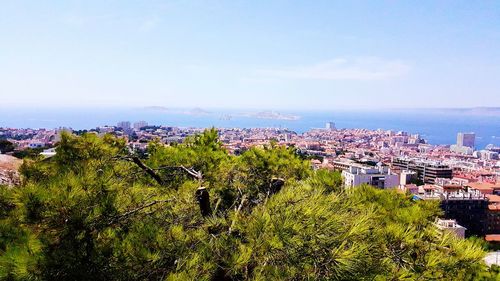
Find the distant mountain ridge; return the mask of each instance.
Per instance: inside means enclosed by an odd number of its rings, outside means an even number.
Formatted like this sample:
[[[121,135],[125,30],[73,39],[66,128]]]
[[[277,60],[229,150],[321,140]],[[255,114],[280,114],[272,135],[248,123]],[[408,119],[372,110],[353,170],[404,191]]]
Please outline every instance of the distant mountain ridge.
[[[500,107],[473,107],[469,108],[445,108],[444,110],[469,114],[475,114],[494,115],[500,115]]]
[[[473,107],[453,108],[441,108],[417,108],[411,109],[409,108],[405,109],[401,108],[401,109],[394,108],[393,111],[402,111],[400,110],[413,112],[415,111],[419,112],[423,112],[428,111],[426,112],[441,113],[445,113],[464,114],[473,115],[496,116],[500,116],[500,107]]]

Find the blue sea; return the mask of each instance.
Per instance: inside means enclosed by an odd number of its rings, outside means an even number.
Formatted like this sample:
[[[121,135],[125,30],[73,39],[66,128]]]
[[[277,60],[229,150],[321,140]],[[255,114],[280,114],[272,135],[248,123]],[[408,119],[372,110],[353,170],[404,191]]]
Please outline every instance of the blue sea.
[[[382,110],[363,111],[359,110],[309,111],[279,112],[301,117],[297,120],[260,119],[255,117],[244,117],[242,113],[258,112],[254,110],[209,110],[196,114],[182,112],[182,110],[170,111],[135,108],[65,109],[60,108],[48,109],[32,109],[0,108],[0,127],[31,128],[46,128],[69,127],[76,129],[88,129],[104,125],[114,125],[120,121],[129,121],[134,122],[143,120],[152,125],[161,125],[183,127],[221,127],[225,128],[276,127],[287,128],[300,133],[307,131],[313,128],[323,128],[326,122],[335,122],[337,128],[354,128],[379,129],[418,133],[432,144],[452,144],[456,142],[456,133],[461,132],[476,132],[476,147],[481,149],[490,144],[500,145],[500,114],[472,114],[449,110]]]

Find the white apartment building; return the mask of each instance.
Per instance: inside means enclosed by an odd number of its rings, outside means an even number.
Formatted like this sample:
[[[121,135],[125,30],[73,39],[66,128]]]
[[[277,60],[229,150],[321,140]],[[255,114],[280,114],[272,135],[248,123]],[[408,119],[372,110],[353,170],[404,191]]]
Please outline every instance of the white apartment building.
[[[382,189],[393,188],[397,187],[399,184],[399,176],[395,174],[391,173],[390,169],[386,166],[383,166],[380,164],[375,167],[370,166],[366,165],[356,164],[350,164],[347,170],[342,171],[342,176],[345,184],[347,188],[357,186],[363,184],[368,184]]]
[[[436,227],[441,231],[444,232],[448,232],[460,238],[465,238],[465,234],[466,228],[460,225],[453,219],[443,219],[437,218],[435,222]]]

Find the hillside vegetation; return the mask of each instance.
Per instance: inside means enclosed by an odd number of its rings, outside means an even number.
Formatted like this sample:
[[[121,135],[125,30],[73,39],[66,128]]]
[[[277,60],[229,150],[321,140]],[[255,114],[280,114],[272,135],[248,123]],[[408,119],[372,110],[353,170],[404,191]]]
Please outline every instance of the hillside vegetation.
[[[189,138],[183,144],[168,146],[155,142],[151,143],[146,157],[139,158],[128,151],[125,141],[111,136],[99,137],[89,133],[82,136],[63,135],[54,158],[25,160],[21,168],[22,184],[15,188],[0,187],[0,279],[11,280],[366,280],[495,280],[494,273],[488,271],[482,260],[485,254],[478,240],[460,240],[438,232],[431,223],[440,212],[436,202],[413,201],[406,195],[365,186],[343,191],[340,174],[323,170],[315,171],[293,149],[271,144],[267,147],[250,149],[238,156],[229,155],[218,140],[216,130],[208,130],[204,134]]]

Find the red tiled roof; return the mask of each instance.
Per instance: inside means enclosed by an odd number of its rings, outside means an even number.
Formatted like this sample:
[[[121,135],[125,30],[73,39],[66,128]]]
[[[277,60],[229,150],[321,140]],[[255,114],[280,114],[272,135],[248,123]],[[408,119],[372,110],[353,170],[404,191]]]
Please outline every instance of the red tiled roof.
[[[479,190],[492,190],[495,186],[494,184],[481,182],[476,182],[472,183],[466,184],[472,188]]]
[[[485,240],[489,242],[500,242],[500,234],[490,234],[485,236]]]
[[[490,203],[500,203],[500,196],[498,195],[488,194],[484,195],[487,197]]]

